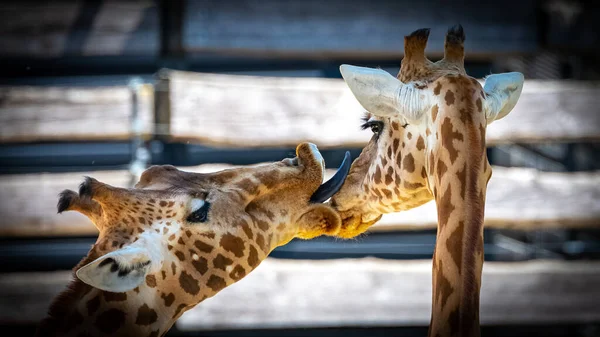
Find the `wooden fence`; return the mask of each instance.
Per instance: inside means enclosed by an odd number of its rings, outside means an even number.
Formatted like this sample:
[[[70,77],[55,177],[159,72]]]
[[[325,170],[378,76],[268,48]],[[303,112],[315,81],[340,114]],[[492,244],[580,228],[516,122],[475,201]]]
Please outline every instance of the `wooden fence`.
[[[159,137],[168,142],[183,141],[222,147],[269,148],[295,145],[303,141],[311,141],[323,148],[362,147],[370,137],[370,131],[361,131],[359,127],[362,109],[341,79],[287,78],[207,74],[164,70],[158,74],[156,86],[142,85],[135,91],[128,87],[90,88],[58,87],[0,87],[0,140],[4,143],[47,140],[78,141],[127,139],[136,134],[146,138]],[[551,173],[525,169],[496,167],[489,187],[486,215],[486,227],[528,229],[566,227],[597,227],[600,223],[600,176],[597,172],[577,173]],[[526,142],[600,140],[600,117],[593,102],[600,93],[600,85],[596,83],[553,81],[526,81],[520,101],[509,116],[490,125],[487,134],[489,144]],[[12,203],[3,202],[0,209],[0,234],[11,236],[93,234],[95,230],[84,217],[76,214],[55,215],[56,195],[64,188],[76,188],[84,173],[0,175],[0,197]],[[372,230],[398,230],[434,228],[436,223],[435,204],[429,203],[411,211],[386,215]],[[125,186],[129,180],[127,171],[86,173],[110,184]],[[216,170],[215,165],[187,169],[193,170]],[[139,118],[134,122],[130,117],[135,107]],[[35,207],[29,207],[34,200]]]
[[[245,278],[184,314],[176,324],[178,329],[187,330],[372,326],[425,326],[429,323],[431,302],[431,261],[397,261],[368,258],[318,261],[288,261],[269,258]],[[600,307],[597,302],[600,292],[597,285],[600,281],[600,263],[595,261],[538,261],[525,262],[488,262],[484,263],[481,296],[481,320],[483,325],[554,324],[581,324],[598,322],[600,318]],[[43,318],[52,298],[62,291],[71,278],[70,272],[0,274],[0,323],[34,323]]]
[[[541,172],[531,169],[494,167],[487,194],[485,226],[489,228],[519,229],[526,230],[557,228],[598,228],[600,224],[600,175],[592,172],[572,173],[559,173]],[[125,171],[92,172],[43,174],[0,175],[0,200],[11,200],[0,204],[0,236],[37,236],[92,235],[98,232],[93,224],[84,216],[75,212],[56,213],[56,204],[58,200],[58,193],[65,189],[77,189],[84,175],[92,176],[101,181],[115,186],[126,187],[130,180],[129,172]],[[437,214],[434,201],[411,210],[385,215],[370,231],[384,231],[430,229],[435,228],[437,223]],[[203,165],[196,167],[184,167],[180,169],[195,172],[211,172],[232,167],[227,165]],[[328,170],[327,175],[331,176],[334,171]]]

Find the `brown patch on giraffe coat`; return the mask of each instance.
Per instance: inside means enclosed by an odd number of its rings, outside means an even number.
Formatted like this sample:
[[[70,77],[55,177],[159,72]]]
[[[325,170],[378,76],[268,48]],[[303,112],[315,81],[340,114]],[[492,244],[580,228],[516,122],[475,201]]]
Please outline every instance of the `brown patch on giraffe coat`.
[[[140,224],[146,225],[146,221],[144,217],[139,217],[138,220]]]
[[[424,185],[423,184],[419,182],[415,183],[408,182],[407,180],[404,180],[403,184],[405,188],[411,190],[415,190],[424,187]]]
[[[161,297],[164,301],[164,303],[166,307],[170,307],[173,303],[175,301],[175,297],[173,293],[168,293],[170,294],[166,295],[164,294],[165,293],[161,294]]]
[[[200,233],[200,235],[205,237],[209,239],[214,239],[215,237],[215,233],[211,231],[206,231],[208,232],[204,232]]]
[[[436,104],[432,107],[431,112],[432,123],[433,122],[435,122],[438,114],[439,108],[437,104]]]
[[[392,199],[392,192],[390,190],[386,189],[382,189],[381,191],[385,196],[388,199]]]
[[[453,140],[455,139],[463,142],[463,136],[461,133],[453,131],[453,125],[449,117],[446,117],[443,122],[441,127],[442,139],[442,146],[447,149],[450,159],[451,163],[453,164],[458,156],[458,150],[454,147]]]
[[[171,265],[172,273],[174,276],[176,273],[176,265],[173,261]]]
[[[410,173],[414,172],[415,168],[414,159],[413,155],[410,153],[405,156],[402,162],[402,169]]]
[[[409,132],[407,133],[407,137],[409,140],[412,139],[412,134],[413,133]]]
[[[237,257],[242,257],[245,248],[245,244],[243,240],[236,236],[229,233],[225,233],[222,237],[220,241],[220,246],[227,251],[231,252]]]
[[[469,109],[463,108],[462,107],[459,111],[460,117],[459,117],[462,123],[465,124],[469,121],[469,119],[471,116]]]
[[[458,269],[459,274],[461,274],[462,268],[463,244],[464,222],[459,220],[458,225],[447,239],[446,244],[449,252]]]
[[[226,267],[232,264],[233,264],[233,260],[230,259],[226,257],[221,254],[218,254],[213,260],[213,264],[214,268],[220,269],[224,271],[226,270]]]
[[[452,336],[458,336],[459,329],[460,325],[460,320],[459,307],[458,307],[453,309],[453,310],[449,315],[448,319],[448,323],[450,327],[450,332]]]
[[[108,302],[114,302],[125,301],[127,298],[127,294],[123,292],[124,293],[118,293],[106,291],[103,291],[103,296],[105,301]]]
[[[268,248],[266,244],[265,245],[265,240],[263,236],[259,233],[257,233],[256,239],[255,241],[259,247],[260,248],[265,252],[268,252]]]
[[[258,190],[258,185],[254,183],[251,179],[247,178],[244,178],[244,179],[237,183],[235,186],[240,189],[245,191],[250,194],[256,194]]]
[[[438,81],[435,88],[434,89],[434,95],[439,95],[441,91],[442,85],[439,81]]]
[[[194,243],[194,246],[202,252],[207,253],[211,253],[213,249],[214,248],[210,245],[202,241],[198,240],[197,239]]]
[[[208,263],[207,259],[203,257],[199,257],[199,259],[198,260],[194,260],[193,259],[192,264],[197,271],[202,275],[203,275],[207,272],[208,268]]]
[[[399,129],[399,123],[396,121],[395,121],[391,123],[393,130],[398,131]]]
[[[450,105],[454,104],[455,100],[455,96],[453,91],[449,90],[448,89],[444,98],[446,103],[446,105],[450,106]]]
[[[233,279],[234,281],[238,281],[243,278],[246,274],[246,273],[245,269],[241,266],[240,265],[236,265],[233,270],[229,273],[229,277]]]
[[[436,167],[437,169],[437,176],[440,183],[441,183],[442,179],[442,178],[447,171],[447,167],[445,163],[443,161],[439,160],[437,163]]]
[[[112,308],[99,314],[94,323],[97,329],[103,333],[108,334],[114,333],[125,323],[126,314],[122,311],[118,309]]]
[[[385,177],[385,184],[388,185],[392,184],[393,180],[394,173],[393,168],[394,167],[390,167],[392,166],[388,167],[386,176]]]
[[[176,251],[175,254],[180,261],[184,261],[185,259],[185,255],[184,253],[180,251]]]
[[[447,223],[450,214],[454,211],[455,207],[452,203],[452,190],[451,185],[447,185],[447,187],[439,201],[436,201],[438,212],[439,230],[443,230]]]
[[[155,310],[151,308],[146,304],[143,304],[138,310],[137,317],[135,323],[135,324],[140,325],[148,325],[152,324],[157,321],[158,317],[158,316]]]
[[[255,267],[259,264],[258,253],[258,252],[253,245],[250,245],[249,251],[248,262],[249,266],[253,268]]]
[[[398,153],[398,149],[400,142],[398,138],[395,138],[393,141],[392,146],[392,150],[394,154]],[[390,157],[391,159],[391,156]]]
[[[427,172],[425,166],[423,166],[421,172],[421,177],[423,178],[427,178]]]
[[[88,312],[88,316],[92,316],[98,309],[100,305],[100,296],[99,294],[95,296],[86,303],[86,307]]]
[[[226,283],[224,279],[220,277],[215,275],[211,275],[207,282],[207,286],[211,288],[214,292],[219,291],[223,289],[226,285]]]
[[[187,305],[182,303],[182,304],[179,305],[176,310],[173,316],[173,319],[177,318],[179,316],[183,309],[187,307]]]
[[[253,232],[250,226],[246,220],[240,220],[239,225],[241,227],[248,239],[253,240]]]
[[[452,286],[448,280],[442,272],[443,268],[442,265],[442,261],[438,261],[439,265],[439,270],[438,268],[435,275],[436,293],[436,300],[434,303],[434,307],[436,302],[441,304],[439,307],[442,311],[448,299],[452,293]]]
[[[198,281],[189,274],[184,271],[181,271],[179,279],[179,282],[182,289],[187,293],[194,295],[198,294],[200,288],[198,284]]]
[[[166,278],[166,272],[163,270],[161,270],[162,278],[164,281]]]
[[[269,228],[269,223],[268,223],[265,221],[258,219],[255,220],[255,221],[258,227],[263,231],[267,231]]]
[[[381,170],[378,164],[376,167],[374,178],[374,183],[376,184],[380,184],[381,182]]]
[[[146,278],[146,283],[149,287],[153,288],[156,287],[156,279],[154,275],[147,275]]]
[[[417,150],[419,150],[420,151],[425,149],[424,138],[421,136],[419,136],[419,137],[416,144]]]

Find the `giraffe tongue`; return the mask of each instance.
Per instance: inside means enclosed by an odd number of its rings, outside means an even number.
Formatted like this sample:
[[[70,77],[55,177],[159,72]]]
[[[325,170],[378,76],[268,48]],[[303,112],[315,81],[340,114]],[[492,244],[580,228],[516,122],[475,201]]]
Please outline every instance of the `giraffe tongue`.
[[[309,200],[313,203],[322,203],[331,197],[340,190],[349,172],[351,164],[350,156],[350,152],[347,151],[341,164],[337,171],[331,179],[321,185],[313,194]]]

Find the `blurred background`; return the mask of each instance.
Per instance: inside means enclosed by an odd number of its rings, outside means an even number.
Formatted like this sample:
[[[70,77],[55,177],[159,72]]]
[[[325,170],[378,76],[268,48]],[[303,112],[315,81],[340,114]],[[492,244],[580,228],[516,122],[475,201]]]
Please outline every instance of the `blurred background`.
[[[76,189],[85,174],[117,186],[132,186],[146,166],[169,163],[185,170],[203,172],[291,157],[298,142],[311,141],[320,147],[329,168],[336,168],[347,149],[355,159],[372,134],[359,128],[362,109],[342,83],[338,68],[343,63],[382,68],[396,75],[403,55],[403,36],[419,28],[432,28],[426,53],[432,61],[441,58],[446,28],[461,22],[466,32],[466,70],[477,79],[494,72],[521,71],[527,79],[520,101],[509,116],[488,126],[488,154],[494,169],[487,196],[484,273],[481,300],[481,315],[483,336],[600,336],[600,113],[597,101],[600,94],[600,1],[481,1],[221,0],[122,1],[112,0],[2,1],[0,9],[0,332],[31,336],[53,297],[67,285],[71,268],[87,253],[98,232],[82,214],[56,215],[57,194],[65,188]],[[435,242],[436,206],[430,203],[409,212],[386,215],[366,236],[347,241],[322,238],[310,241],[294,241],[278,249],[252,274],[186,313],[166,336],[426,336],[431,300],[431,257]]]

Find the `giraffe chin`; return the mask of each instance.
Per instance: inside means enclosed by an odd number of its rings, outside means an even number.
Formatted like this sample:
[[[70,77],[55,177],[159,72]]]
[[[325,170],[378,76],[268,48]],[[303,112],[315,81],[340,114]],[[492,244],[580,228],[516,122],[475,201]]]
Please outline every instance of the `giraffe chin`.
[[[380,220],[382,216],[381,214],[372,220],[364,222],[363,221],[362,217],[359,213],[358,215],[352,215],[348,217],[344,217],[342,214],[342,224],[340,230],[336,233],[335,237],[346,238],[353,238],[360,235],[367,231],[370,227]]]

